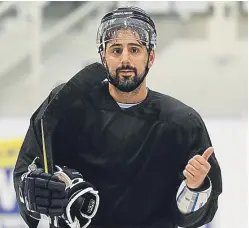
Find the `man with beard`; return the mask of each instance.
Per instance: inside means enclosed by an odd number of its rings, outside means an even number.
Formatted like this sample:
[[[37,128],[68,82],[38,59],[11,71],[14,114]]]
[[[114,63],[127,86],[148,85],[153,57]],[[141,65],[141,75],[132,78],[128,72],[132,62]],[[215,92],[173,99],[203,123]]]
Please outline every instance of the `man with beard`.
[[[156,37],[156,29],[151,17],[141,9],[134,7],[117,8],[103,17],[97,33],[97,44],[102,64],[94,63],[83,69],[67,83],[54,89],[49,96],[32,116],[29,128],[18,157],[14,173],[14,182],[21,215],[30,227],[36,227],[42,215],[56,217],[53,227],[69,227],[130,228],[155,228],[198,227],[210,222],[215,216],[218,206],[218,198],[222,191],[221,171],[215,156],[207,130],[201,117],[194,109],[171,97],[151,90],[147,87],[145,78],[155,59]],[[53,154],[48,161],[53,171],[48,172],[45,148],[50,148]]]

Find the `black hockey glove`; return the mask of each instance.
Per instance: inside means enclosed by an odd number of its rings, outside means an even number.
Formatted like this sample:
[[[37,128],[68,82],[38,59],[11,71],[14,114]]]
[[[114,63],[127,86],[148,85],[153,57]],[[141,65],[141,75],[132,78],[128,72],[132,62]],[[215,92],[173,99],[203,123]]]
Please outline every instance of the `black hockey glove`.
[[[37,219],[40,219],[40,213],[48,216],[59,216],[63,214],[65,210],[65,208],[68,203],[68,198],[65,190],[66,184],[61,181],[57,176],[45,173],[42,169],[37,168],[34,162],[29,166],[29,171],[23,175],[21,179],[21,183],[19,189],[19,195],[21,202],[25,204],[27,209],[30,213],[31,216]]]
[[[70,169],[66,167],[61,168],[56,166],[59,171],[54,174],[59,177],[59,179],[66,183],[66,189],[68,196],[69,201],[67,207],[66,205],[65,213],[63,217],[69,226],[74,227],[87,227],[91,222],[91,220],[95,215],[98,209],[99,203],[99,197],[98,192],[93,185],[83,179],[83,176],[77,171],[73,169]]]

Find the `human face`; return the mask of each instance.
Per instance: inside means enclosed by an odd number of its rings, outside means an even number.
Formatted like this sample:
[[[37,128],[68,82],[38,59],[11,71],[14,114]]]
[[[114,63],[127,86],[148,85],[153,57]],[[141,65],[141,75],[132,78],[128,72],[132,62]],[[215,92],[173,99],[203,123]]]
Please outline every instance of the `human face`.
[[[120,90],[124,92],[128,92],[132,91],[137,88],[143,78],[146,69],[147,63],[149,68],[152,66],[153,60],[151,56],[154,55],[154,51],[152,51],[148,62],[148,52],[146,46],[141,43],[135,36],[134,31],[130,30],[120,30],[115,38],[107,43],[106,49],[104,53],[104,63],[107,68],[108,66],[109,73],[115,86]]]

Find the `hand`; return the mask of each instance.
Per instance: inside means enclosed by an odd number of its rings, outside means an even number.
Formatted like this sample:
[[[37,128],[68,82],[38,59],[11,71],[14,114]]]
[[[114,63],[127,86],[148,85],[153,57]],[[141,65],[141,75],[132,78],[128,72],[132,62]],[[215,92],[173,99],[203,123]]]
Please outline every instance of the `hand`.
[[[208,161],[209,157],[211,156],[214,151],[213,147],[209,147],[202,155],[196,155],[191,159],[190,159],[183,172],[183,174],[186,178],[186,183],[189,188],[194,189],[199,188],[203,183],[211,167],[211,166]]]
[[[48,216],[59,216],[63,214],[66,206],[68,202],[67,195],[65,190],[66,186],[59,178],[54,175],[44,173],[43,169],[36,169],[25,174],[22,179],[19,191],[21,201],[26,205],[27,210],[33,213],[44,214]]]
[[[79,221],[80,227],[87,227],[91,222],[91,220],[95,215],[98,209],[99,203],[99,197],[98,192],[92,184],[84,180],[82,174],[76,170],[72,169],[65,166],[63,167],[56,166],[58,170],[55,174],[61,180],[66,184],[66,191],[68,195],[69,202],[65,209],[64,218],[68,225],[73,228]]]

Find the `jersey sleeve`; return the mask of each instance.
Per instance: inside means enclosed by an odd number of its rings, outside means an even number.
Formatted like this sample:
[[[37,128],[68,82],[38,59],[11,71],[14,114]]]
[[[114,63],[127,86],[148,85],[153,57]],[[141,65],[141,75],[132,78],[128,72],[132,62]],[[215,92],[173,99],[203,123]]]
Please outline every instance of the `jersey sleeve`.
[[[55,90],[60,88],[58,87],[53,91],[52,91],[48,97],[44,101],[40,106],[34,113],[30,119],[30,124],[27,132],[18,155],[13,174],[14,187],[15,189],[17,202],[18,204],[21,216],[29,227],[37,227],[39,222],[36,218],[35,220],[32,215],[27,210],[24,204],[20,202],[19,193],[19,188],[21,177],[24,173],[28,171],[28,167],[36,157],[39,157],[42,163],[42,152],[41,137],[40,130],[36,126],[36,122],[37,120],[49,103],[49,102],[53,96]],[[38,164],[41,165],[43,168],[43,164]]]
[[[188,214],[184,214],[180,212],[179,207],[178,209],[177,204],[176,197],[173,201],[172,206],[172,216],[174,221],[178,226],[183,227],[198,227],[211,222],[215,215],[218,207],[218,198],[222,191],[222,183],[221,170],[218,162],[214,152],[208,160],[211,166],[208,176],[212,184],[212,190],[210,195],[205,205],[197,210]],[[187,128],[187,135],[188,141],[185,145],[187,153],[186,159],[184,159],[182,166],[183,168],[191,158],[197,154],[202,155],[205,150],[212,145],[207,129],[204,123],[199,114],[195,113],[193,114],[189,114],[190,117],[189,120],[185,122],[185,131]],[[176,195],[182,181],[179,177],[179,185],[176,190]],[[180,170],[181,173],[184,170]]]

